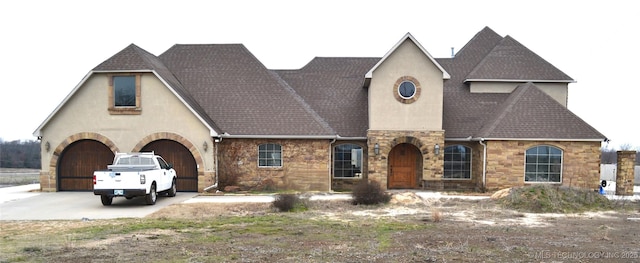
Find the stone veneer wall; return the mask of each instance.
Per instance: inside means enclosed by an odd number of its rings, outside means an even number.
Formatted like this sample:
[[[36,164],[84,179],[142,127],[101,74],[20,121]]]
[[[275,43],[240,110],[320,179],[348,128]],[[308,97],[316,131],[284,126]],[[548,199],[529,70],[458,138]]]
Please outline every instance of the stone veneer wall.
[[[444,190],[457,190],[482,191],[483,146],[476,141],[471,142],[467,141],[462,142],[450,141],[445,143],[445,146],[441,150],[443,154],[445,147],[457,145],[462,145],[471,148],[471,178],[467,180],[468,179],[447,179],[443,178]]]
[[[634,195],[634,171],[635,167],[636,151],[617,151],[617,163],[616,186],[616,195],[630,196]]]
[[[363,151],[362,154],[362,176],[359,178],[332,178],[331,186],[331,190],[336,191],[350,191],[362,180],[367,178],[367,169],[368,165],[367,162],[368,158],[367,145],[366,141],[336,141],[332,146],[333,149],[336,145],[347,144],[353,144],[361,146]],[[335,153],[332,149],[332,157],[330,165],[330,170],[333,171],[333,162]],[[332,177],[333,173],[332,171]]]
[[[330,191],[331,183],[331,171],[330,167],[331,161],[330,140],[258,139],[224,139],[219,146],[219,171],[220,177],[237,176],[237,185],[242,190],[287,190],[310,191]],[[258,167],[258,146],[266,143],[280,144],[282,148],[282,167]]]
[[[368,139],[368,178],[379,182],[385,190],[388,184],[388,157],[391,150],[397,145],[404,143],[412,144],[418,148],[422,155],[423,167],[422,171],[418,171],[418,175],[424,181],[430,182],[437,185],[436,188],[442,188],[443,163],[444,141],[444,131],[402,131],[380,130],[369,130],[367,135]],[[441,148],[439,156],[434,154],[434,147],[437,143]],[[379,156],[374,153],[374,147],[377,142],[379,146]]]
[[[548,145],[557,147],[563,150],[562,185],[566,186],[592,189],[596,190],[599,184],[600,172],[600,142],[528,141],[487,141],[487,161],[486,188],[492,190],[525,185],[524,178],[524,173],[525,151],[531,147],[541,145]]]

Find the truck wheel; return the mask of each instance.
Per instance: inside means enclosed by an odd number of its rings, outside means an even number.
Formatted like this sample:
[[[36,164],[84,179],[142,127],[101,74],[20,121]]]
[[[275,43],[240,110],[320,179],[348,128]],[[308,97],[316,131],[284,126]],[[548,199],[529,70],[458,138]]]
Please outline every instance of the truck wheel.
[[[176,180],[175,179],[172,181],[172,185],[171,187],[167,193],[168,196],[171,197],[175,197],[177,192],[176,184]]]
[[[108,206],[112,204],[113,197],[111,196],[105,195],[101,195],[101,201],[104,206]]]
[[[153,184],[152,184],[150,189],[150,193],[146,195],[145,200],[146,198],[146,204],[150,205],[154,205],[156,202],[157,196],[156,187],[155,183]]]

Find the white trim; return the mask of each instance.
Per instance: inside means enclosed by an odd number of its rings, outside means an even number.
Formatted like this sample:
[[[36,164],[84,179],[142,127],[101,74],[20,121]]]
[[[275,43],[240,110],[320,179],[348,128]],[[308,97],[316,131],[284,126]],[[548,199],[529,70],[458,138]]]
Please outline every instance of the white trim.
[[[204,125],[209,129],[210,135],[210,136],[214,137],[218,137],[218,132],[217,132],[205,121],[203,117],[198,114],[184,99],[154,70],[153,71],[154,75],[159,79],[160,79],[163,84],[186,106],[198,119]]]
[[[430,54],[409,32],[403,36],[401,40],[394,45],[391,50],[387,52],[383,58],[378,61],[376,65],[365,74],[365,79],[369,79],[372,78],[373,73],[391,54],[395,52],[395,51],[406,39],[410,39],[430,60],[443,74],[443,79],[450,79],[450,75],[446,71]]]
[[[190,105],[162,78],[155,70],[114,70],[110,71],[96,70],[92,70],[83,77],[83,78],[62,101],[48,116],[38,127],[33,133],[32,135],[36,137],[42,137],[41,130],[60,110],[71,98],[86,82],[93,74],[100,73],[153,73],[174,95],[196,116],[201,122],[204,125],[208,128],[210,132],[210,136],[215,137],[219,135]]]
[[[333,135],[319,135],[315,136],[311,135],[232,135],[227,133],[223,133],[225,134],[218,135],[223,138],[236,139],[333,139],[340,138]]]
[[[474,138],[474,140],[494,141],[570,141],[568,142],[575,141],[584,141],[597,142],[601,142],[606,140],[606,138],[598,139],[571,139],[543,138]]]
[[[465,79],[465,82],[509,82],[526,83],[530,82],[537,83],[577,83],[577,81],[573,80],[536,80],[516,79]]]
[[[417,87],[415,83],[414,83],[410,80],[403,80],[396,88],[396,90],[400,98],[404,99],[405,100],[409,100],[415,97],[417,93]],[[412,84],[410,85],[413,85],[413,88],[414,90],[412,95],[408,97],[403,96],[401,92],[400,93],[400,88],[402,85],[403,84],[407,82]]]

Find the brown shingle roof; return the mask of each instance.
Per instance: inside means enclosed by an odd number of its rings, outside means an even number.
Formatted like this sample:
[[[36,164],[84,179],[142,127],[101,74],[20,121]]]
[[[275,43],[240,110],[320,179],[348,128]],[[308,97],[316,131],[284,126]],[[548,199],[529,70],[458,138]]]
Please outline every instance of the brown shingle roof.
[[[186,89],[204,109],[213,120],[221,127],[223,131],[232,135],[303,135],[310,136],[333,135],[333,132],[325,122],[288,87],[281,82],[278,76],[267,69],[241,44],[226,44],[222,45],[175,45],[159,57],[175,75]]]
[[[529,82],[518,86],[501,105],[498,105],[493,113],[491,118],[487,120],[484,126],[476,135],[476,137],[500,139],[505,138],[530,139],[535,138],[564,139],[593,140],[601,140],[607,138],[600,133],[547,94],[539,89],[534,84]]]
[[[94,71],[125,70],[154,70],[171,86],[218,131],[226,132],[233,135],[247,135],[322,136],[365,137],[368,127],[368,104],[367,91],[363,86],[366,74],[381,58],[316,58],[299,70],[268,70],[241,44],[213,45],[176,45],[157,57],[132,44],[95,68]],[[532,84],[520,85],[513,93],[471,93],[466,80],[540,80],[570,82],[571,78],[510,37],[502,37],[486,26],[479,32],[452,58],[436,59],[451,77],[444,81],[443,127],[447,139],[475,137],[525,139],[541,138],[548,139],[604,139],[604,136]]]
[[[345,137],[366,137],[366,132],[368,128],[367,90],[363,88],[364,76],[381,58],[315,58],[300,70],[280,70],[276,71],[316,111],[335,131],[339,135]]]
[[[469,80],[527,80],[536,81],[541,80],[562,82],[561,81],[571,82],[574,81],[570,77],[508,35],[502,39],[466,77]]]
[[[184,100],[188,107],[191,107],[206,124],[217,132],[221,130],[205,111],[184,88],[180,82],[166,66],[154,55],[139,47],[134,44],[130,44],[129,46],[117,53],[94,68],[93,71],[98,72],[102,72],[136,70],[150,70],[154,71]],[[180,119],[175,121],[179,123]]]

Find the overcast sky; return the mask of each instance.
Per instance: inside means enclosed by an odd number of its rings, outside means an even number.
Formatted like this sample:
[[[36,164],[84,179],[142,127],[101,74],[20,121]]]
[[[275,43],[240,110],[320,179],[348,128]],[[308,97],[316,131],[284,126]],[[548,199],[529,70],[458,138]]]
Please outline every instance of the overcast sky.
[[[509,35],[578,81],[569,85],[568,108],[612,140],[608,146],[617,148],[625,143],[640,147],[639,95],[640,85],[634,76],[638,75],[640,56],[640,11],[634,1],[540,1],[370,1],[191,1],[187,0],[175,1],[24,1],[1,1],[0,6],[0,69],[2,73],[0,105],[0,136],[3,140],[36,139],[32,133],[91,69],[132,43],[156,55],[160,54],[175,44],[210,43],[242,43],[267,67],[273,69],[298,69],[317,56],[382,57],[408,31],[435,57],[450,57],[452,47],[458,50],[486,25],[502,36]]]

